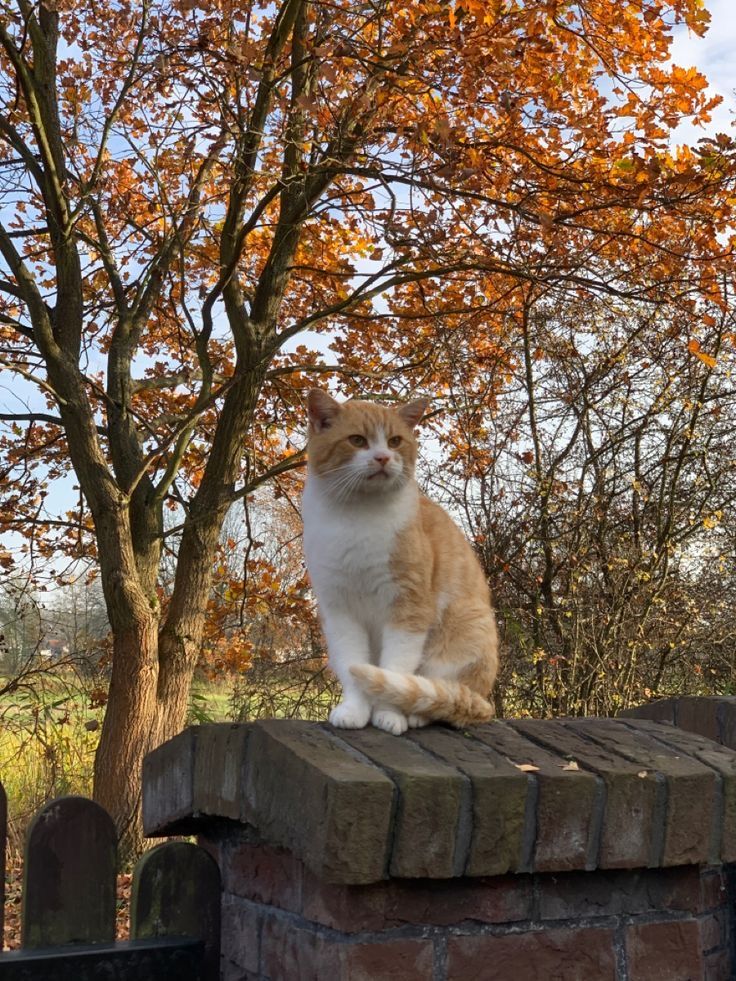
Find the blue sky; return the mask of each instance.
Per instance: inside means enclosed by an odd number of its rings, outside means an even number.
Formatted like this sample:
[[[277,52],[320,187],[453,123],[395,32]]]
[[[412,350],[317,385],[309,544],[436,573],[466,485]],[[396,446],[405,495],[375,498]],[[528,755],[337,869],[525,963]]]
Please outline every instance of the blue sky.
[[[706,0],[706,6],[711,15],[711,26],[703,39],[683,28],[676,29],[672,49],[672,62],[684,67],[697,66],[710,81],[710,92],[722,96],[723,102],[714,112],[712,123],[705,127],[695,127],[688,123],[681,125],[675,132],[672,143],[694,142],[705,136],[713,136],[719,132],[733,132],[733,124],[736,119],[736,0]],[[25,402],[36,408],[44,408],[43,400],[28,386],[8,377],[4,377],[0,383],[0,410],[5,411],[23,411]],[[78,494],[70,489],[76,480],[71,476],[66,480],[58,483],[54,490],[54,504],[69,500],[60,507],[73,507]],[[324,339],[320,338],[320,345],[324,345]]]
[[[685,29],[677,29],[672,49],[672,61],[682,67],[697,66],[710,81],[709,93],[721,95],[724,102],[714,111],[712,123],[707,130],[687,124],[678,127],[675,136],[675,142],[689,142],[703,136],[711,136],[719,132],[730,133],[736,114],[736,0],[706,0],[706,7],[711,15],[711,26],[703,39]]]

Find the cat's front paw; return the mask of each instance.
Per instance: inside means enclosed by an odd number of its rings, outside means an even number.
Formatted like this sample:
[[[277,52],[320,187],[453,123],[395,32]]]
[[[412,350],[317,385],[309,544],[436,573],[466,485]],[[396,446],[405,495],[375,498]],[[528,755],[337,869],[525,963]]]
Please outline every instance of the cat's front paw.
[[[372,725],[383,730],[395,735],[399,735],[405,732],[408,727],[407,717],[402,713],[392,709],[375,709],[372,714],[371,719]]]
[[[333,708],[329,715],[329,722],[337,728],[356,729],[362,728],[366,726],[370,718],[371,712],[370,705],[365,705],[352,701],[344,701]]]
[[[409,728],[417,728],[427,726],[430,720],[423,716],[416,714],[410,714],[407,718]]]

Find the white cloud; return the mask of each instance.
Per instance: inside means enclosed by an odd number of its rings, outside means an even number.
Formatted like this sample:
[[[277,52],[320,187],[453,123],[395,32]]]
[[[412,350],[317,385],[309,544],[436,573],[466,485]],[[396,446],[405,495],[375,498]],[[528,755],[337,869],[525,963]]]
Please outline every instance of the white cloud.
[[[731,132],[736,115],[736,24],[734,0],[706,0],[706,6],[711,15],[710,27],[703,39],[684,28],[676,29],[671,52],[672,62],[682,67],[697,67],[710,81],[709,94],[719,94],[723,100],[712,115],[712,122],[705,127],[698,127],[686,122],[678,127],[673,134],[673,143],[693,142],[704,136],[713,136],[719,132]]]

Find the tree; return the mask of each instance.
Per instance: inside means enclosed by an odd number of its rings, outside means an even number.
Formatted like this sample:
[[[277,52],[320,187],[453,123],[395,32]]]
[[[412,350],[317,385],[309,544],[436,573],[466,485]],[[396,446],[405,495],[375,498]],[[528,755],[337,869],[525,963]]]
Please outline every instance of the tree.
[[[732,212],[732,146],[727,138],[671,153],[667,133],[683,116],[705,122],[714,103],[699,72],[665,64],[674,23],[703,33],[709,18],[700,0],[620,4],[602,0],[458,2],[371,0],[327,4],[319,0],[148,0],[100,5],[89,0],[0,3],[0,162],[2,166],[0,322],[4,366],[40,394],[2,417],[5,486],[0,521],[25,533],[37,557],[63,552],[97,562],[114,643],[109,701],[96,760],[95,795],[114,815],[125,841],[137,841],[141,757],[183,725],[192,674],[200,651],[220,530],[231,504],[300,463],[300,393],[312,377],[340,376],[345,390],[400,394],[409,387],[447,390],[447,378],[458,378],[482,400],[493,396],[488,369],[505,349],[520,289],[531,284],[597,290],[653,303],[712,290]],[[66,514],[52,514],[46,487],[72,466],[80,499]],[[171,590],[161,588],[162,556],[173,542],[177,564]]]
[[[486,566],[504,622],[508,654],[498,695],[506,710],[545,715],[608,714],[649,697],[732,685],[733,660],[714,653],[727,650],[733,639],[730,532],[736,500],[736,462],[732,442],[736,408],[730,375],[736,356],[733,312],[725,282],[723,303],[701,308],[690,323],[691,339],[670,310],[592,298],[552,308],[541,299],[524,308],[520,356],[492,414],[484,413],[484,436],[460,405],[456,425],[471,426],[465,456],[458,456],[449,481],[463,490],[459,499]],[[491,469],[482,459],[493,456]]]

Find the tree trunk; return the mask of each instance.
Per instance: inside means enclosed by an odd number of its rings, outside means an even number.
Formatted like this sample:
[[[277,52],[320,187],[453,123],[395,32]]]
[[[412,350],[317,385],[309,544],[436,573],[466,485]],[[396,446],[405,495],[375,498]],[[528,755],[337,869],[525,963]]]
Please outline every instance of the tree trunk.
[[[158,671],[158,615],[152,610],[150,615],[137,617],[127,630],[115,632],[113,642],[113,666],[107,706],[94,766],[94,797],[114,818],[120,839],[121,856],[128,858],[141,850],[143,842],[141,811],[141,775],[143,758],[158,742],[160,711],[157,695]]]
[[[159,633],[158,615],[152,613],[123,634],[115,636],[113,666],[108,702],[94,769],[94,797],[114,818],[119,835],[121,855],[126,859],[140,853],[144,846],[141,812],[141,785],[142,767],[145,756],[163,742],[179,733],[185,727],[192,678],[197,661],[198,643],[192,636],[182,648],[167,632]],[[201,617],[192,617],[193,633],[201,634]]]

